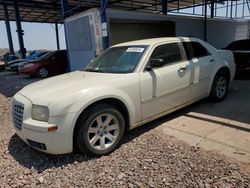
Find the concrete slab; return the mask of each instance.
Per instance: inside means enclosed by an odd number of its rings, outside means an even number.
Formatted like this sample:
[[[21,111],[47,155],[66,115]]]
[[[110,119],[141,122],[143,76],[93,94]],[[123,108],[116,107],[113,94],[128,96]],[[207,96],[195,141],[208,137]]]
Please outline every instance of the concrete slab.
[[[187,133],[181,131],[168,126],[170,124],[164,124],[163,127],[160,128],[159,131],[166,133],[169,135],[176,137],[179,139],[183,140],[184,141],[190,145],[193,146],[197,146],[203,139],[203,138],[193,134]]]
[[[250,153],[236,148],[236,147],[225,146],[224,144],[215,142],[215,141],[204,139],[199,143],[199,147],[205,150],[208,150],[217,152],[217,153],[225,155],[227,157],[229,157],[245,163],[248,163],[250,166]]]
[[[205,137],[209,135],[221,127],[217,125],[217,124],[209,122],[204,121],[199,119],[191,118],[193,117],[183,116],[179,122],[177,123],[169,123],[169,125],[168,126],[177,130],[188,133],[193,133],[191,134],[199,136],[201,137]]]
[[[206,137],[208,140],[212,140],[216,142],[220,143],[224,145],[230,146],[250,153],[250,134],[249,132],[241,131],[242,130],[226,127],[222,127],[222,128],[213,133]]]
[[[250,168],[250,94],[250,80],[235,80],[232,85],[226,100],[220,103],[211,103],[204,100],[197,103],[168,116],[166,121],[155,129],[162,132],[161,133],[170,135],[184,141],[192,146],[197,146],[203,149],[215,151],[232,159],[246,163]]]

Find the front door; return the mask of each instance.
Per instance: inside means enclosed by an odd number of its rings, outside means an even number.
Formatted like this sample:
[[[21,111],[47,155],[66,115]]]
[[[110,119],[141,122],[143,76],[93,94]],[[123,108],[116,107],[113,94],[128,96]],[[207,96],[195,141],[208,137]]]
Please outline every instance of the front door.
[[[190,101],[192,97],[190,83],[191,85],[191,76],[193,73],[193,66],[187,61],[185,56],[183,52],[182,44],[178,43],[167,43],[169,44],[158,45],[154,50],[150,58],[151,59],[161,59],[164,61],[164,65],[161,67],[152,67],[151,71],[145,71],[140,74],[141,97],[142,109],[142,117],[144,120],[156,115],[164,112]]]

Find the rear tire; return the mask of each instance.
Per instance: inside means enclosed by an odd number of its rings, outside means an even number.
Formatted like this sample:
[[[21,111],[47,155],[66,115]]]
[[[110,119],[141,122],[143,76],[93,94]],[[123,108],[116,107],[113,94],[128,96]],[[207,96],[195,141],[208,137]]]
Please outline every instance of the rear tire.
[[[96,156],[105,155],[110,153],[116,149],[121,143],[125,130],[125,122],[124,118],[120,112],[117,108],[111,105],[105,104],[99,104],[94,106],[89,110],[81,116],[76,126],[75,139],[75,144],[80,151],[90,156]]]
[[[224,100],[227,94],[228,90],[229,82],[229,78],[226,72],[222,70],[223,71],[220,71],[216,74],[214,79],[213,82],[209,98],[212,102],[220,102]]]

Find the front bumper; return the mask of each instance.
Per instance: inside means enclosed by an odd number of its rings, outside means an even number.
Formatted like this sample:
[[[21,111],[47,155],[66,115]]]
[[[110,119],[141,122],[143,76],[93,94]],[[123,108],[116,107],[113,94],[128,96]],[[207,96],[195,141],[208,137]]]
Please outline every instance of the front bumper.
[[[18,72],[18,66],[14,65],[10,65],[9,68],[10,70],[14,72]]]
[[[13,105],[16,104],[22,104],[24,107],[23,115],[23,119],[21,124],[21,128],[14,126],[17,134],[23,141],[31,146],[36,149],[50,154],[62,154],[69,153],[73,151],[73,125],[75,114],[71,113],[66,114],[49,118],[49,122],[43,122],[31,119],[32,102],[30,100],[18,93],[14,97]],[[48,132],[48,128],[54,127],[58,125],[58,129],[54,131]]]
[[[38,68],[38,67],[34,65],[33,67],[23,68],[25,67],[21,68],[19,66],[18,71],[20,73],[31,75],[34,75],[36,72]]]

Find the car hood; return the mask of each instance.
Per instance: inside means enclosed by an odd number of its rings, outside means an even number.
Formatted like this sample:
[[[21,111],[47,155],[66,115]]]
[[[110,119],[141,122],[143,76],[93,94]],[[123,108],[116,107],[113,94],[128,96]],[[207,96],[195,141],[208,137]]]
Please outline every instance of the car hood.
[[[18,59],[20,60],[16,60],[14,61],[8,62],[8,66],[15,65],[17,65],[21,63],[28,63],[31,61],[27,59]]]
[[[73,99],[78,93],[82,93],[90,91],[90,89],[97,86],[104,87],[109,85],[110,87],[110,82],[118,82],[117,75],[119,78],[119,75],[122,77],[126,76],[126,74],[116,74],[99,73],[80,71],[74,71],[76,72],[69,73],[39,81],[29,85],[23,88],[19,93],[27,98],[32,101],[33,104],[37,104],[42,105],[49,106],[49,104],[62,98],[68,96],[72,96]]]

